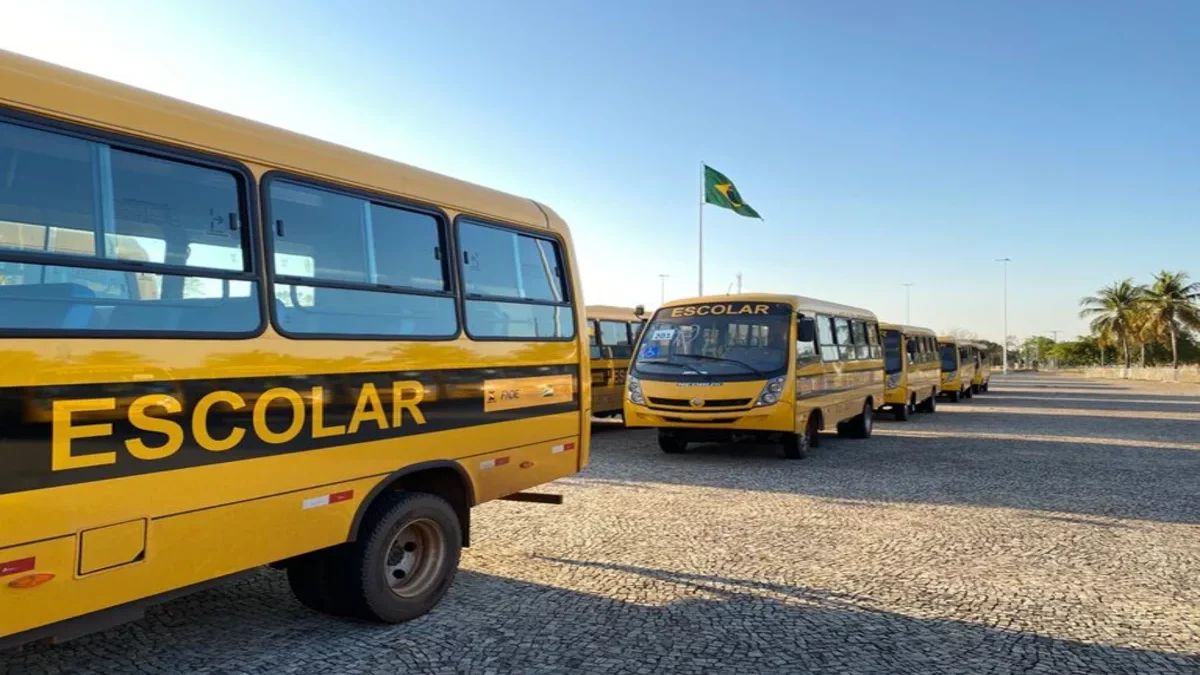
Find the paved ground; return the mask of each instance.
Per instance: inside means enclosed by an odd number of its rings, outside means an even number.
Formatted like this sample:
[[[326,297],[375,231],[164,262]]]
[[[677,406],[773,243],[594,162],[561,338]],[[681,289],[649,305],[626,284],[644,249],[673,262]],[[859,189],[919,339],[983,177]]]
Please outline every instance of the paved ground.
[[[686,673],[1200,673],[1200,388],[1014,376],[985,395],[903,423],[881,423],[871,441],[827,439],[809,460],[786,463],[769,448],[711,445],[679,457],[659,453],[652,433],[606,429],[598,431],[590,470],[557,485],[568,497],[564,507],[495,503],[477,509],[476,541],[452,590],[435,613],[406,626],[386,627],[333,620],[310,613],[291,599],[282,574],[266,570],[241,583],[167,604],[138,623],[56,647],[39,646],[0,656],[1,673]]]

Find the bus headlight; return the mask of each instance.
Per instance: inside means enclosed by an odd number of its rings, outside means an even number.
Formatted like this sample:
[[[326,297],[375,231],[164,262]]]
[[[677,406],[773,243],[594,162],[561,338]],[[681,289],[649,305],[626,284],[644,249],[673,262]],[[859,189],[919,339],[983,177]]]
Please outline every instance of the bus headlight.
[[[943,372],[942,381],[950,381],[954,379],[955,375],[955,371],[947,371]]]
[[[779,396],[783,389],[786,381],[786,376],[781,376],[769,380],[763,388],[755,404],[756,407],[761,406],[773,405],[778,402]]]
[[[639,405],[645,405],[645,399],[641,387],[640,380],[635,376],[631,375],[627,377],[627,390],[628,400],[632,403]]]
[[[888,388],[895,388],[899,386],[901,377],[900,373],[895,373],[887,375],[886,386]]]

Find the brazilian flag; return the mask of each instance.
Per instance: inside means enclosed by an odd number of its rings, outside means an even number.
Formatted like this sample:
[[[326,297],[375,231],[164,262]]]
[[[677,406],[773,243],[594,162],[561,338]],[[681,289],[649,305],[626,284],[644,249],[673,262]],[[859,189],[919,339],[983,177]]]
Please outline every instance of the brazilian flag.
[[[743,216],[763,219],[756,211],[746,203],[730,179],[716,170],[705,165],[704,169],[705,177],[705,190],[704,199],[706,203],[729,209]]]

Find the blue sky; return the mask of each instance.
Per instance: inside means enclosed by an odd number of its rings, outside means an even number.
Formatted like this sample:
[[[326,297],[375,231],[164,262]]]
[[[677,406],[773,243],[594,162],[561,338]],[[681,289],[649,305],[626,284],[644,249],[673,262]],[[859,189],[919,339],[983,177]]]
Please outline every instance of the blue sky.
[[[886,320],[904,321],[904,282],[912,282],[912,322],[944,331],[959,327],[998,341],[1002,333],[1000,257],[1010,256],[1009,333],[1081,332],[1077,299],[1122,276],[1144,279],[1162,267],[1200,273],[1200,231],[1200,2],[952,2],[604,2],[230,2],[46,2],[6,8],[0,46],[546,202],[571,222],[589,303],[657,305],[660,273],[668,274],[668,298],[695,294],[699,161],[706,161],[732,178],[766,223],[706,208],[706,291],[723,293],[741,270],[746,290],[797,293],[870,308]]]

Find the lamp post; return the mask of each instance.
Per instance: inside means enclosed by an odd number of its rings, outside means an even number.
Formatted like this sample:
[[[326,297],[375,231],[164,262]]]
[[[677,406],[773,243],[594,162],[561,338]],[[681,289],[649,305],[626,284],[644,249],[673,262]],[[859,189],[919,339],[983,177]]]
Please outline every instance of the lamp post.
[[[1003,266],[1003,330],[1004,332],[1002,341],[1003,371],[1006,376],[1009,372],[1008,359],[1008,346],[1007,342],[1008,334],[1007,303],[1007,267],[1009,262],[1011,262],[1011,258],[1006,257],[996,259],[997,262],[1001,262]]]
[[[659,274],[660,282],[660,305],[665,304],[665,280],[671,275],[665,274]]]
[[[910,293],[911,287],[916,284],[911,282],[902,284],[905,288],[906,310],[906,315],[905,324],[911,324],[910,299]]]

